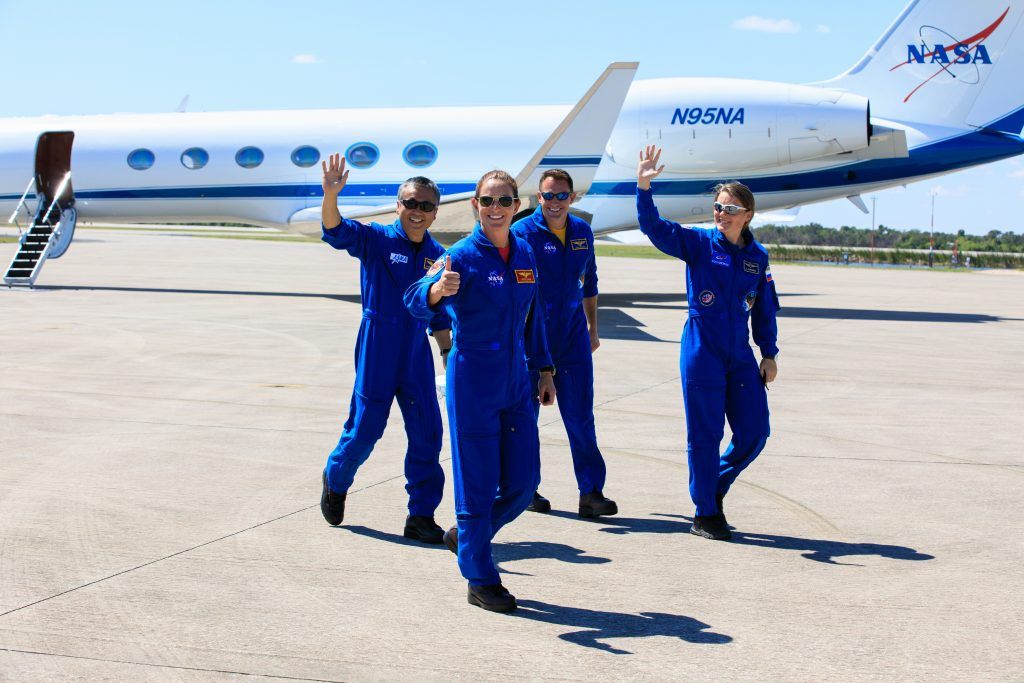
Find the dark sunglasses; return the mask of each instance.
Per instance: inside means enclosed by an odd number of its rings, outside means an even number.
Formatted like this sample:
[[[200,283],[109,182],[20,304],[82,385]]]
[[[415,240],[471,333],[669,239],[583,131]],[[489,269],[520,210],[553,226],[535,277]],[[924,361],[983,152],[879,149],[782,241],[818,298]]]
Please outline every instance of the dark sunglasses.
[[[511,196],[506,196],[494,197],[485,195],[477,197],[479,203],[483,208],[490,207],[496,200],[500,206],[507,208],[512,206],[516,198]]]
[[[748,210],[745,207],[729,204],[724,205],[718,202],[714,202],[713,205],[714,210],[718,212],[723,212],[729,215],[735,215]]]
[[[541,196],[544,200],[549,201],[555,199],[563,201],[569,198],[571,193],[569,192],[560,192],[556,193],[548,192],[541,192]]]
[[[437,207],[437,205],[431,202],[425,201],[419,201],[412,199],[405,199],[403,200],[399,200],[402,205],[407,209],[413,210],[418,208],[420,210],[427,213],[433,212]]]

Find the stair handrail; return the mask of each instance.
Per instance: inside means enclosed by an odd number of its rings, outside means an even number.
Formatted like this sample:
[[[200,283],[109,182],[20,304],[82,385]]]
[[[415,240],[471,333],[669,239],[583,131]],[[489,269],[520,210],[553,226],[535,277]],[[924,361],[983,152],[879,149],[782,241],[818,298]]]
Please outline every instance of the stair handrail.
[[[27,209],[25,206],[28,193],[33,187],[36,180],[34,175],[30,180],[22,196],[7,222],[9,224],[14,223],[18,228],[20,234],[21,230],[20,224],[17,221],[17,214],[23,207]]]
[[[69,171],[62,180],[56,192],[53,200],[45,214],[43,215],[42,222],[46,223],[53,210],[58,204],[59,200],[71,178],[71,172]]]

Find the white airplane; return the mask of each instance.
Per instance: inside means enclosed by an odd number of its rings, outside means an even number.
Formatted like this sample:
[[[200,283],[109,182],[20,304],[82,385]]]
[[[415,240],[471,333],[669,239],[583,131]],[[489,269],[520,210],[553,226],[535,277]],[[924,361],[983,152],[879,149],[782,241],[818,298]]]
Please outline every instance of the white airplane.
[[[530,197],[544,168],[565,167],[583,196],[574,208],[589,218],[597,234],[635,227],[635,165],[639,148],[652,143],[662,147],[666,171],[654,184],[661,214],[687,224],[709,220],[709,190],[722,179],[741,179],[757,194],[759,213],[845,196],[866,213],[860,195],[1024,153],[1024,94],[1020,74],[1024,68],[1023,0],[913,0],[854,67],[830,81],[805,85],[717,78],[671,78],[633,81],[637,64],[612,64],[576,105],[358,109],[45,117],[0,120],[0,211],[42,224],[24,242],[4,281],[31,284],[45,258],[64,254],[73,237],[75,221],[237,221],[319,236],[320,159],[343,149],[352,175],[342,195],[342,215],[369,219],[392,211],[398,185],[409,175],[426,175],[437,181],[444,195],[434,231],[466,232],[473,222],[468,203],[478,177],[493,167],[516,171],[524,199]]]

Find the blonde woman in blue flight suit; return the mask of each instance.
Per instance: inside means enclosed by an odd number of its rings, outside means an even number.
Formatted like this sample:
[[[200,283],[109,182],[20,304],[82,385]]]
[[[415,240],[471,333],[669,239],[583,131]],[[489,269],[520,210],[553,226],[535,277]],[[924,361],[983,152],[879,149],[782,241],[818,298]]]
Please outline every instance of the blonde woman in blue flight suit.
[[[754,239],[749,227],[755,208],[753,193],[743,184],[734,182],[717,185],[713,205],[715,229],[689,228],[661,218],[653,200],[652,182],[665,168],[658,165],[661,149],[649,145],[640,155],[637,174],[637,208],[640,227],[658,249],[686,262],[688,317],[682,334],[680,364],[686,419],[690,494],[696,508],[691,534],[722,541],[732,537],[722,503],[736,477],[761,453],[770,432],[766,388],[776,377],[778,299],[769,266],[767,251]],[[727,418],[733,436],[724,454],[718,454]],[[748,320],[761,355],[761,363],[756,362],[748,339]]]

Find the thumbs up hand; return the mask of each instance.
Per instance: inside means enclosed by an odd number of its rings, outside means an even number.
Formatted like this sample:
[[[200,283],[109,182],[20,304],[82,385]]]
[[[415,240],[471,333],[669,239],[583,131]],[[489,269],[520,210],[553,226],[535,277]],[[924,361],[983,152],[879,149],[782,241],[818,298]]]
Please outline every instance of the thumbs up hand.
[[[460,283],[460,274],[452,269],[451,256],[446,254],[444,268],[438,281],[431,285],[428,298],[430,305],[435,305],[441,298],[454,295],[459,291]]]

